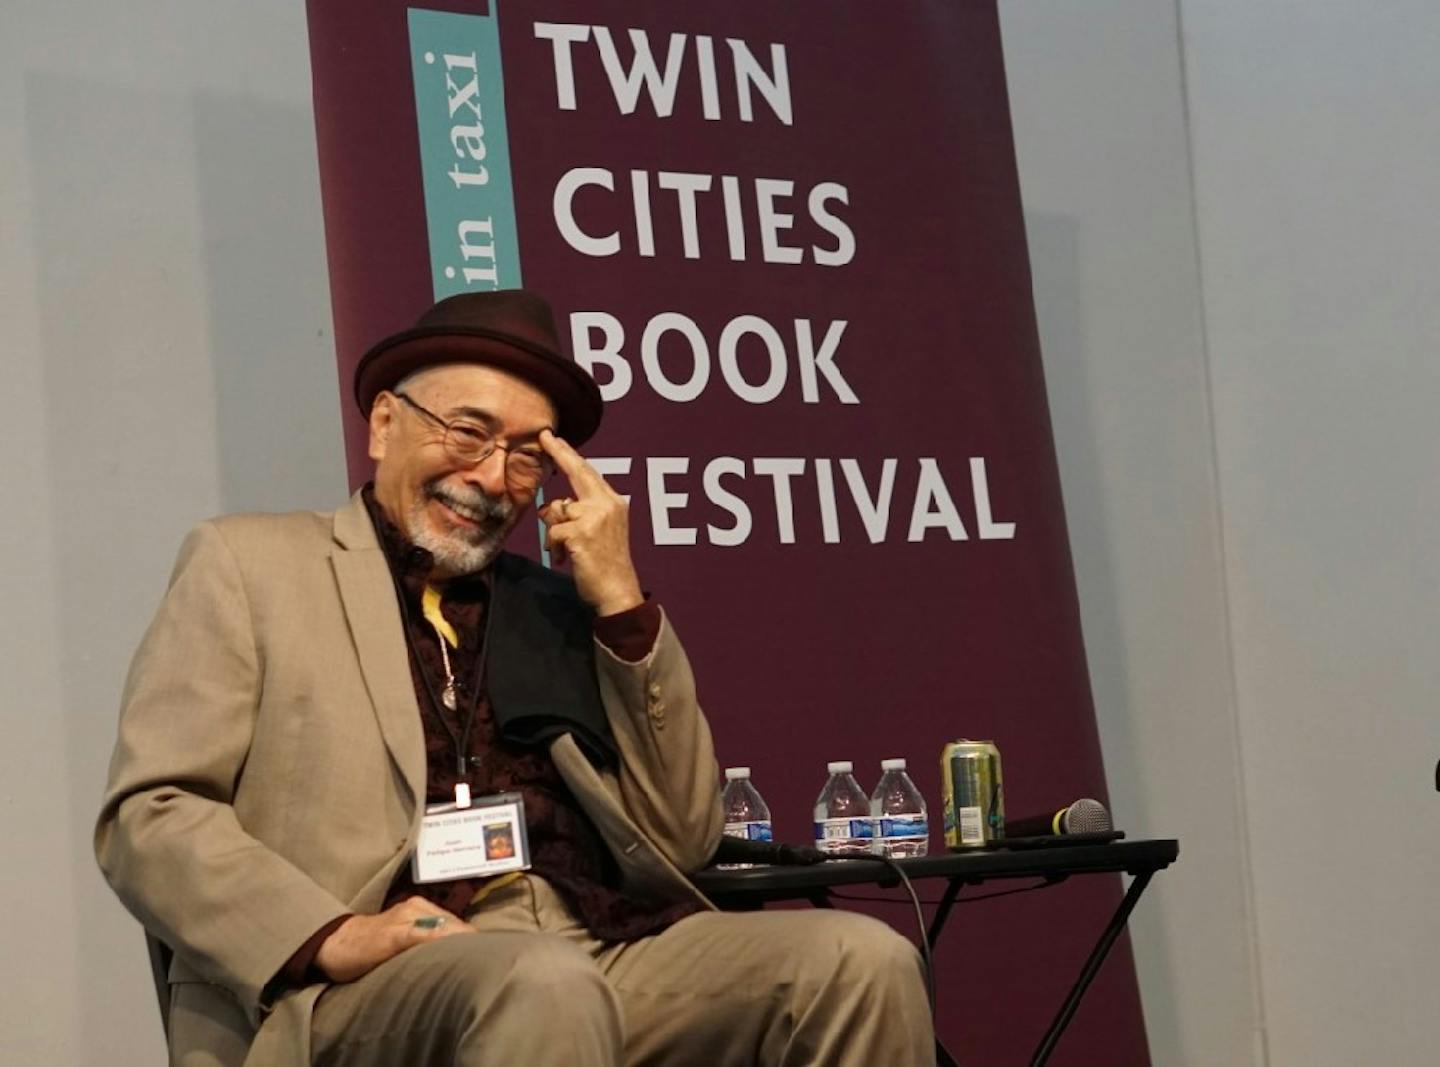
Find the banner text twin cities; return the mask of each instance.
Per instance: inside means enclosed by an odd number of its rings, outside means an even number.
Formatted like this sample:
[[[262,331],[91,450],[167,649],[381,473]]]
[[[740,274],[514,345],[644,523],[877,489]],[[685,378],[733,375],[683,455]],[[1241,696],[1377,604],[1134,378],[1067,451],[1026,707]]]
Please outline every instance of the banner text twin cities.
[[[757,455],[590,457],[594,466],[619,486],[645,492],[652,544],[738,546],[763,538],[779,544],[1013,540],[1018,524],[996,517],[984,455],[947,469],[936,456],[882,456],[869,444],[852,456]],[[561,172],[549,201],[554,230],[572,253],[599,261],[624,254],[657,261],[719,258],[737,263],[843,271],[853,264],[866,236],[852,225],[851,194],[843,179],[810,181],[669,169],[613,169],[581,161]],[[410,11],[410,30],[436,296],[477,288],[520,285],[520,248],[513,203],[497,30],[493,17]],[[847,319],[825,315],[777,320],[740,309],[710,331],[681,310],[660,310],[641,322],[627,322],[602,307],[571,311],[568,324],[573,356],[596,380],[611,405],[646,391],[665,403],[689,405],[720,389],[750,406],[782,402],[857,408],[866,402],[845,372]],[[673,117],[682,98],[706,120],[798,126],[786,45],[629,29],[625,56],[608,26],[535,21],[532,39],[548,44],[555,90],[547,105],[568,113],[596,109],[653,123]],[[708,506],[709,522],[684,516],[697,494]],[[586,79],[581,72],[594,69],[596,56],[604,77]]]

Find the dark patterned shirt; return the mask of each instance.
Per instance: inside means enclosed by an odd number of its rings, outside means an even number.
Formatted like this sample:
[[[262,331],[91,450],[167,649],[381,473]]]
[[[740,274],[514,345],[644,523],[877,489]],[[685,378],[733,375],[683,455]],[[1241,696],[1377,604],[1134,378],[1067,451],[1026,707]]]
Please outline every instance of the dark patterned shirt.
[[[696,902],[660,902],[619,890],[619,869],[599,834],[562,779],[545,748],[519,745],[499,736],[484,689],[481,655],[489,587],[487,574],[452,580],[443,587],[441,612],[460,638],[459,648],[450,651],[450,665],[458,684],[456,711],[447,710],[440,699],[446,677],[437,634],[422,614],[421,598],[433,560],[428,552],[410,543],[383,514],[369,484],[361,492],[401,595],[411,672],[421,716],[427,756],[427,803],[453,802],[458,778],[456,739],[464,735],[464,718],[474,710],[463,758],[473,797],[502,792],[518,792],[524,801],[532,871],[552,884],[582,923],[602,942],[630,940],[650,934],[702,909]],[[595,636],[620,659],[636,663],[650,653],[662,621],[658,607],[649,601],[628,612],[595,619]],[[414,885],[408,864],[403,866],[385,899],[386,907],[414,894],[463,917],[487,879],[480,878]],[[275,978],[276,984],[293,986],[326,979],[313,962],[322,944],[350,915],[327,922],[293,954]]]
[[[464,737],[463,772],[475,797],[511,791],[523,797],[532,871],[552,884],[591,933],[602,941],[631,940],[659,930],[701,908],[692,902],[661,903],[619,891],[619,869],[599,834],[562,779],[546,748],[520,745],[499,735],[485,692],[482,655],[489,590],[488,574],[453,579],[443,585],[441,611],[460,639],[459,647],[449,651],[450,666],[457,683],[457,709],[447,709],[440,698],[446,678],[438,634],[422,614],[421,599],[433,561],[428,552],[410,543],[384,515],[368,486],[363,494],[401,595],[412,675],[420,708],[427,755],[427,803],[453,803],[458,780],[457,742]],[[596,620],[597,635],[618,657],[635,662],[649,653],[659,632],[660,609],[648,602],[628,613]],[[386,906],[417,894],[462,917],[486,878],[414,885],[406,864],[387,895]]]

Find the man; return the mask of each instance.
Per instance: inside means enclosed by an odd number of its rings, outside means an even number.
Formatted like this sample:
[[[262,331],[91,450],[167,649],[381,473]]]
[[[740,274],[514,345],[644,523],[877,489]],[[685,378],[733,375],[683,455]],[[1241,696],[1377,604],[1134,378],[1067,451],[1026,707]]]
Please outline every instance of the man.
[[[625,503],[575,450],[599,425],[602,406],[596,383],[560,354],[549,307],[534,294],[519,291],[453,296],[365,355],[356,371],[356,398],[368,418],[375,480],[338,512],[226,517],[200,525],[184,543],[167,594],[131,668],[95,850],[119,897],[151,932],[173,947],[170,1051],[176,1064],[342,1065],[913,1064],[933,1062],[933,1042],[915,950],[881,923],[850,914],[718,914],[683,876],[712,855],[721,827],[715,759],[686,658],[662,609],[646,600],[630,556]],[[574,493],[541,508],[548,548],[574,580],[500,550],[557,467]],[[483,843],[508,828],[523,856],[493,856]],[[464,826],[488,819],[489,834],[468,838]]]

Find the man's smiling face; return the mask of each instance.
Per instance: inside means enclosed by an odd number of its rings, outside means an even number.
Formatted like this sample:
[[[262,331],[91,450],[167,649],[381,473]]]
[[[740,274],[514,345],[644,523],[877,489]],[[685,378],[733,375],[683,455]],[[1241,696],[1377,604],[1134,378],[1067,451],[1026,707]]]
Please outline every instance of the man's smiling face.
[[[533,502],[538,487],[516,480],[511,455],[515,450],[539,451],[539,431],[556,423],[555,411],[546,396],[528,382],[495,368],[476,364],[448,364],[421,371],[378,397],[370,415],[369,456],[376,461],[375,494],[385,514],[417,545],[431,552],[435,559],[435,576],[442,579],[483,570],[500,550],[508,534]],[[425,412],[495,437],[501,447],[478,463],[463,463],[445,446],[445,427]]]

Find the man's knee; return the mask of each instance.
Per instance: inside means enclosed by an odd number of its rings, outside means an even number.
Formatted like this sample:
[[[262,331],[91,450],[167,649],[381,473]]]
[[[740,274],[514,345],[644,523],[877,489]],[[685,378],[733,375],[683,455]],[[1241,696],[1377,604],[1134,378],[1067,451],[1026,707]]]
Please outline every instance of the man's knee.
[[[482,933],[442,939],[423,947],[429,958],[426,962],[431,983],[441,987],[468,991],[475,999],[488,1001],[504,995],[535,1001],[553,1000],[582,1005],[593,1000],[608,1004],[616,1000],[595,963],[584,951],[559,937],[544,934]]]
[[[531,1017],[539,1029],[551,1026],[570,1028],[580,1026],[596,1032],[622,1030],[619,999],[589,955],[563,938],[542,934],[481,934],[445,940],[467,943],[451,962],[457,981],[468,987],[479,1018],[492,1018],[514,1011]]]
[[[485,1067],[516,1062],[610,1067],[619,1062],[624,1037],[617,997],[587,954],[558,937],[541,934],[481,933],[442,938],[408,950],[372,979],[369,999],[347,998],[344,986],[335,989],[317,1006],[317,1062],[481,1065]]]
[[[492,938],[513,936],[515,941],[506,947],[508,962],[503,980],[506,986],[518,994],[566,1002],[596,1000],[605,1004],[618,1006],[618,1000],[597,965],[586,952],[562,938],[544,934],[524,935],[489,935],[481,933],[476,939],[486,952],[495,946],[488,944]]]
[[[573,1058],[564,1062],[615,1062],[623,1045],[623,1025],[618,997],[587,953],[559,937],[542,934],[482,933],[442,939],[424,947],[432,953],[426,982],[451,1000],[451,1022],[455,1028],[459,1063],[470,1063],[470,1045],[492,1051],[497,1048],[541,1056],[536,1062],[562,1062],[543,1059],[542,1050],[575,1049]]]
[[[923,983],[923,971],[919,953],[910,941],[885,924],[867,916],[841,912],[809,913],[814,922],[810,936],[811,948],[804,957],[815,979],[910,989]]]

